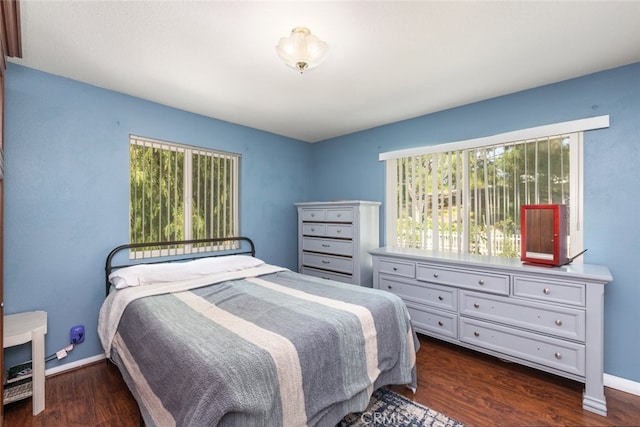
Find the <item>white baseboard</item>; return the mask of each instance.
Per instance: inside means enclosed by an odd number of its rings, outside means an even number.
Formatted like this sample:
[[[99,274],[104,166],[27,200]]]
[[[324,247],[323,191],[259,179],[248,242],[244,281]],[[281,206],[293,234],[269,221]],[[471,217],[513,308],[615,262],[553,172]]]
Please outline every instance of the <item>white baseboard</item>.
[[[624,378],[618,377],[605,373],[603,377],[604,385],[608,387],[613,388],[625,392],[640,396],[640,383],[629,380]]]
[[[94,363],[102,360],[107,359],[103,353],[98,355],[94,356],[69,363],[45,370],[45,376],[53,375]]]
[[[605,386],[636,395],[640,396],[640,383],[623,378],[604,373],[603,380]],[[83,359],[45,370],[45,375],[47,376],[60,373],[97,362],[106,359],[104,354],[98,355]]]

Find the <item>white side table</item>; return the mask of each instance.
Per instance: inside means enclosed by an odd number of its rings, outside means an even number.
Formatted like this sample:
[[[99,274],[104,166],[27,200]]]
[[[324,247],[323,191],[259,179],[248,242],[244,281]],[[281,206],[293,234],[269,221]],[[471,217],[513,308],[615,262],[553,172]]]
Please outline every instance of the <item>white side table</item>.
[[[44,336],[47,332],[47,313],[44,311],[33,311],[8,315],[4,316],[4,339],[3,344],[5,348],[22,344],[31,341],[32,347],[32,387],[33,415],[37,415],[45,409],[45,373]]]

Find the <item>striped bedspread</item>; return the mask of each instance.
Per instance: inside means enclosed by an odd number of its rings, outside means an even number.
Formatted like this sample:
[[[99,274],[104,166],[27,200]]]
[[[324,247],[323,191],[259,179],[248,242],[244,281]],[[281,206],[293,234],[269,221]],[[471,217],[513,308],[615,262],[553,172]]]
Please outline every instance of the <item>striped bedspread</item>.
[[[173,290],[166,286],[159,286],[158,295],[148,296],[156,285],[124,289],[111,294],[104,303],[99,320],[99,334],[106,352],[119,367],[125,380],[138,402],[146,425],[151,426],[334,426],[345,414],[365,410],[371,394],[376,388],[389,384],[405,384],[416,389],[415,355],[418,345],[404,303],[397,297],[387,292],[324,280],[265,265],[230,281],[227,274],[220,279],[207,278],[210,284],[180,284]]]

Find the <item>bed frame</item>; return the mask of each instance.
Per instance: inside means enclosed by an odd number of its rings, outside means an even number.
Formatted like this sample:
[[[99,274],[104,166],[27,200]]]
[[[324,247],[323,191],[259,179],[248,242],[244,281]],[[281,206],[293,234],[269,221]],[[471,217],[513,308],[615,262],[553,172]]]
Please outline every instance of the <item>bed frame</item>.
[[[105,267],[105,294],[109,295],[110,287],[109,276],[111,272],[117,269],[138,264],[149,264],[186,261],[200,258],[248,254],[255,258],[255,246],[252,240],[247,237],[234,237],[218,238],[172,241],[161,242],[139,243],[124,244],[116,247],[108,254]],[[131,249],[139,249],[134,257],[128,256],[125,264],[114,265],[114,257],[122,252]],[[163,252],[159,258],[157,253],[158,249]],[[155,251],[155,255],[150,255],[151,249]],[[205,243],[204,247],[199,246],[195,247],[192,245],[201,245]],[[153,261],[147,261],[153,257]]]

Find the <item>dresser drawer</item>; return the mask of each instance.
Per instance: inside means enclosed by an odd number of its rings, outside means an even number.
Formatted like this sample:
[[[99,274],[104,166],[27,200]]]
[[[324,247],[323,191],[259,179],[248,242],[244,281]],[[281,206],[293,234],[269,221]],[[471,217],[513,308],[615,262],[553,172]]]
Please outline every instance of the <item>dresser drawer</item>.
[[[345,224],[326,224],[326,236],[331,237],[347,239],[353,239],[353,226]]]
[[[430,284],[421,283],[417,284],[402,280],[401,278],[391,276],[379,275],[379,288],[385,290],[389,291],[401,297],[403,300],[426,305],[446,310],[457,311],[457,289]]]
[[[410,262],[397,261],[393,259],[379,259],[379,273],[386,273],[409,278],[415,278],[415,264]]]
[[[302,209],[302,221],[308,222],[313,221],[325,221],[326,217],[325,213],[325,209]]]
[[[514,288],[513,295],[521,297],[534,299],[542,301],[569,304],[579,306],[585,306],[586,302],[586,285],[578,282],[569,282],[524,276],[514,276]]]
[[[352,275],[348,274],[343,274],[321,270],[305,267],[303,267],[301,273],[307,275],[313,276],[324,279],[328,280],[332,280],[347,283],[353,283],[353,279]]]
[[[351,258],[346,258],[334,256],[309,253],[304,252],[302,256],[303,260],[303,266],[308,267],[312,267],[344,273],[353,274],[353,262]]]
[[[332,254],[346,256],[353,256],[353,244],[351,241],[343,240],[321,239],[322,238],[303,237],[303,250],[308,251]]]
[[[336,208],[334,209],[326,209],[326,221],[331,222],[353,222],[353,209],[349,208]]]
[[[509,295],[510,279],[509,275],[492,274],[467,270],[450,269],[428,264],[417,264],[416,276],[417,280],[428,282],[479,290],[498,294]]]
[[[326,225],[321,223],[302,223],[302,234],[308,236],[326,236]]]
[[[458,321],[455,313],[442,312],[435,309],[431,309],[410,303],[406,303],[413,327],[418,332],[450,338],[457,339],[458,335],[457,328]]]
[[[586,331],[586,315],[584,310],[553,306],[511,298],[496,296],[468,291],[460,291],[460,314],[507,324],[561,337],[584,342]]]
[[[523,331],[479,321],[460,317],[460,340],[464,342],[559,370],[581,376],[585,376],[585,345],[574,343]]]

